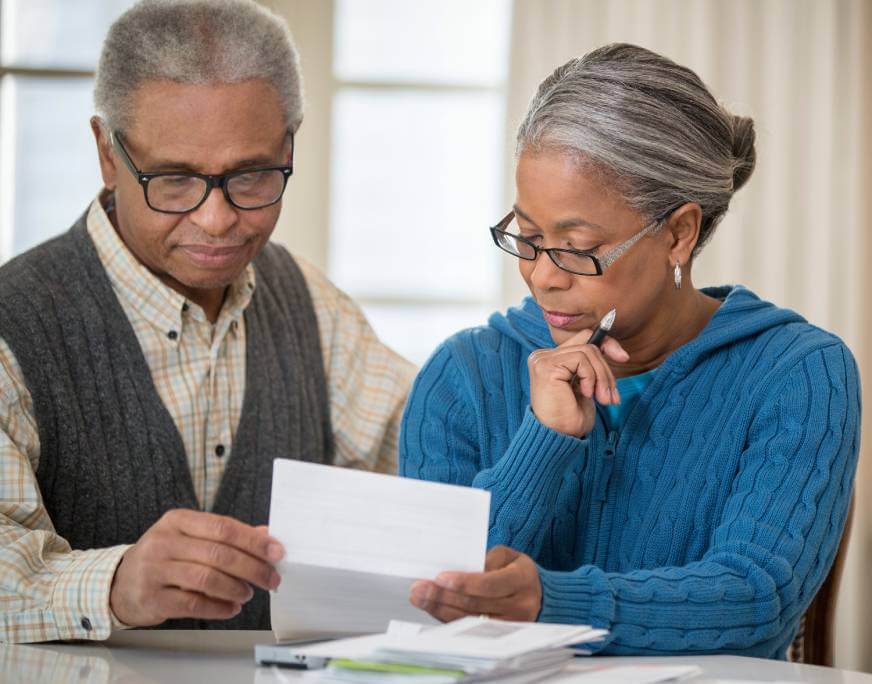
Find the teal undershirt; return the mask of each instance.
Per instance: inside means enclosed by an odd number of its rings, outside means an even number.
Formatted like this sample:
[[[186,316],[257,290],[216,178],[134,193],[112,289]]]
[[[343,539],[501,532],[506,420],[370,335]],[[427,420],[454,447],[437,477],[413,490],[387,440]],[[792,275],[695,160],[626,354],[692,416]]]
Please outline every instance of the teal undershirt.
[[[640,374],[617,379],[616,384],[622,402],[617,405],[599,405],[608,431],[618,431],[622,429],[633,407],[638,399],[653,380],[656,369],[654,369]]]

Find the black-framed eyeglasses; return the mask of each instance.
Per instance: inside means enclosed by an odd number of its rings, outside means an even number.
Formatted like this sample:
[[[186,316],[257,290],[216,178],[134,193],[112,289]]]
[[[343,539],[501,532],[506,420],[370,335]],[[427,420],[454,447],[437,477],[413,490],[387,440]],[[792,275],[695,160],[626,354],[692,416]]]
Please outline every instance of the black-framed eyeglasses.
[[[294,137],[290,131],[291,147],[288,165],[242,169],[218,175],[211,175],[188,172],[144,172],[135,165],[123,144],[119,131],[113,131],[110,135],[113,147],[142,187],[147,205],[153,210],[161,213],[180,214],[194,211],[205,202],[212,189],[216,187],[221,189],[226,200],[236,208],[244,210],[255,210],[276,204],[282,197],[289,178],[293,172]]]
[[[509,212],[496,226],[490,227],[490,232],[497,247],[506,252],[523,260],[534,261],[541,252],[547,253],[552,262],[561,269],[575,275],[599,276],[632,246],[642,238],[658,229],[673,211],[671,210],[648,225],[630,238],[603,255],[598,257],[588,251],[560,248],[544,248],[519,235],[517,223],[514,211]]]

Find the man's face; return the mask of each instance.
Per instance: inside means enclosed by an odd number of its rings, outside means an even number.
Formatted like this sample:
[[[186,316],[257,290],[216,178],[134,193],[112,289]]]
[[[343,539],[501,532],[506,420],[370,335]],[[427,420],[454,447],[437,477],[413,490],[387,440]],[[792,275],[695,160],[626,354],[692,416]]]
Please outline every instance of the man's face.
[[[257,80],[234,84],[191,85],[164,81],[147,82],[135,92],[132,127],[121,132],[124,145],[136,167],[145,172],[196,172],[215,175],[241,169],[288,164],[290,141],[277,93],[267,82]],[[245,268],[268,239],[275,226],[282,203],[256,210],[240,210],[228,203],[220,188],[213,188],[205,202],[193,211],[183,214],[156,213],[146,203],[142,187],[109,142],[107,132],[95,126],[104,184],[115,191],[115,223],[122,240],[139,260],[169,286],[196,301],[225,289]]]

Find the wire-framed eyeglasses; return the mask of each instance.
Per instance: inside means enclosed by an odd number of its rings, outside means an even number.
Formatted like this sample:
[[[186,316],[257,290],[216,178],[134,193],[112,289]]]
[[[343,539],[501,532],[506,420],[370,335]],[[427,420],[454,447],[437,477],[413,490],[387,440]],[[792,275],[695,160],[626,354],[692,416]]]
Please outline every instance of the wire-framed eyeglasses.
[[[552,262],[561,269],[575,275],[592,276],[599,276],[638,241],[657,230],[673,211],[671,210],[651,223],[628,239],[605,254],[599,257],[588,251],[563,248],[544,248],[519,235],[517,223],[514,211],[509,212],[496,226],[490,227],[490,232],[497,247],[506,252],[523,260],[534,261],[541,252],[547,253]]]

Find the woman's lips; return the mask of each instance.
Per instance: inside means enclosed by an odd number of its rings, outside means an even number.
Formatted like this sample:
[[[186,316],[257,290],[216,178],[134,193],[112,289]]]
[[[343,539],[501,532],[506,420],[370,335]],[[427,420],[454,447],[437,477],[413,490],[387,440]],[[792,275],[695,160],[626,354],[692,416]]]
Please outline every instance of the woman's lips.
[[[558,328],[564,328],[570,326],[584,318],[584,314],[575,314],[553,311],[543,311],[543,315],[547,323],[552,326]]]

